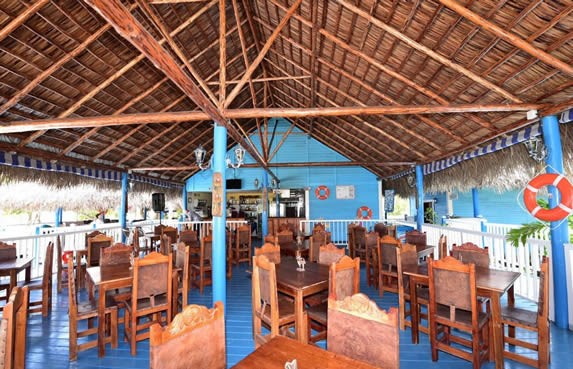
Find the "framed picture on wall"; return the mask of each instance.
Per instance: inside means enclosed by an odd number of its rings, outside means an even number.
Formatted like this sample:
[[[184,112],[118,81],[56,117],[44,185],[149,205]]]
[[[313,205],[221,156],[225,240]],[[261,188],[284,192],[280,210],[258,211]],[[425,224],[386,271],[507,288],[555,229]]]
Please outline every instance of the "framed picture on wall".
[[[348,185],[346,186],[336,186],[336,199],[354,199],[355,197],[355,189],[354,185]]]

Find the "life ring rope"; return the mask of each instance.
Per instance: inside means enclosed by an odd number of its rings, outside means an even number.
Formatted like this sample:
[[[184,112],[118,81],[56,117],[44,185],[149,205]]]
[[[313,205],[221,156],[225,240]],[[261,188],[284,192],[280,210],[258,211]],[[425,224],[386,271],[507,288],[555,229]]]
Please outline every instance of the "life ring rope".
[[[555,173],[547,173],[539,175],[531,180],[527,185],[524,191],[523,197],[526,208],[533,216],[541,220],[548,221],[557,221],[567,218],[573,211],[573,186],[564,175]],[[537,204],[537,194],[540,188],[551,185],[554,186],[560,192],[561,198],[561,202],[553,208],[549,209],[545,209]]]

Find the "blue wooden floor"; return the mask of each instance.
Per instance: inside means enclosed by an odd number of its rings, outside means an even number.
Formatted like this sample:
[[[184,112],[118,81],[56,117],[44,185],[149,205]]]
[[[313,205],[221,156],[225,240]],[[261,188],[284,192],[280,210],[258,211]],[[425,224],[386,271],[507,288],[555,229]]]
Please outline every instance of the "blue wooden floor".
[[[123,326],[120,326],[120,339],[119,348],[113,349],[106,347],[106,356],[101,359],[97,357],[97,348],[78,353],[78,361],[68,362],[68,338],[67,289],[60,294],[54,291],[53,308],[49,317],[42,319],[41,314],[34,314],[29,317],[27,348],[27,369],[102,368],[149,368],[149,349],[148,340],[137,343],[138,353],[134,358],[130,354],[128,344],[123,341]],[[251,329],[250,279],[246,273],[247,264],[243,264],[233,269],[233,279],[227,281],[227,308],[226,313],[227,359],[229,368],[251,352],[254,348]],[[471,363],[440,352],[438,362],[432,362],[430,358],[430,344],[427,336],[421,333],[419,345],[412,345],[410,331],[408,328],[400,334],[400,363],[402,369],[436,368],[441,367],[454,368],[472,368]],[[550,366],[554,368],[562,368],[573,367],[573,332],[553,327],[551,333],[551,348],[552,362]],[[385,293],[383,298],[379,298],[376,290],[366,287],[364,272],[362,270],[361,290],[375,300],[381,308],[386,308],[398,305],[397,295]],[[202,297],[196,288],[190,293],[190,303],[211,306],[211,289],[209,286]],[[527,366],[506,360],[505,368],[512,369],[531,368]],[[527,332],[518,330],[518,336],[536,338]],[[517,299],[517,303],[521,306],[531,305],[527,300]],[[488,363],[481,368],[494,368],[494,363]],[[81,297],[86,298],[84,291]]]

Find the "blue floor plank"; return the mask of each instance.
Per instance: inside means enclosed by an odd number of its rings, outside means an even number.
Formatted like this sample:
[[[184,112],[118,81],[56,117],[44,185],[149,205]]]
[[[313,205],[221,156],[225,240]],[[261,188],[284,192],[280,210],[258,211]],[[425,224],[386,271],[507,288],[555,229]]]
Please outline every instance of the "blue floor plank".
[[[119,348],[113,349],[106,347],[106,356],[101,359],[97,357],[97,348],[78,353],[78,361],[68,362],[68,340],[67,289],[59,294],[54,290],[52,313],[44,320],[39,313],[30,316],[28,326],[27,351],[27,369],[82,369],[149,368],[149,341],[137,342],[137,356],[131,356],[128,343],[123,341],[123,326],[120,326]],[[226,332],[227,348],[227,361],[229,368],[254,350],[251,322],[251,280],[246,271],[249,266],[245,263],[233,268],[233,278],[227,282]],[[445,367],[455,369],[468,369],[472,367],[471,363],[447,354],[440,352],[438,362],[432,362],[430,356],[430,345],[428,336],[420,334],[420,344],[414,346],[411,342],[410,328],[400,332],[400,368],[405,369],[412,369]],[[573,332],[551,326],[551,368],[569,368],[573,359]],[[387,292],[381,298],[376,290],[366,285],[364,269],[362,270],[361,281],[361,291],[367,294],[383,309],[398,305],[397,295]],[[212,291],[210,286],[205,289],[204,294],[200,295],[197,289],[191,291],[189,297],[190,303],[211,306]],[[505,369],[524,369],[529,367],[506,359]],[[529,301],[517,298],[517,305],[530,308],[534,306]],[[518,330],[518,336],[535,340],[535,336],[526,331]],[[490,369],[495,367],[493,363],[487,363],[481,368]],[[79,298],[88,298],[84,290]],[[325,342],[319,342],[320,346],[325,347]]]

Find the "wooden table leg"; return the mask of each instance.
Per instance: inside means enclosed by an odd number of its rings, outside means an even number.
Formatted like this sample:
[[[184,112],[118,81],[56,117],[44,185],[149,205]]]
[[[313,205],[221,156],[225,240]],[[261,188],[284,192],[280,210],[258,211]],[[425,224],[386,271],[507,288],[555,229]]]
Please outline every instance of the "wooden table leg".
[[[25,270],[25,280],[26,284],[30,283],[31,279],[31,264],[27,266]]]
[[[503,348],[503,334],[501,326],[501,316],[500,293],[491,293],[492,320],[493,332],[493,347],[489,348],[494,350],[494,354],[495,366],[496,369],[504,369]]]
[[[509,290],[508,289],[507,296],[508,304],[509,308],[514,307],[515,303],[514,290],[514,288],[513,284]],[[508,325],[508,336],[514,338],[515,338],[515,326]]]
[[[105,357],[105,329],[106,325],[105,316],[105,310],[106,306],[105,305],[106,285],[101,283],[99,287],[98,306],[98,336],[97,340],[98,346],[98,357]]]
[[[297,340],[303,343],[307,343],[308,334],[305,328],[306,324],[304,310],[303,295],[301,290],[297,290],[295,297],[295,332]]]
[[[414,277],[410,276],[410,304],[411,320],[411,324],[412,344],[418,344],[419,340],[419,329],[418,325],[419,319],[418,313],[417,294],[417,287],[416,289],[417,282]]]
[[[17,273],[16,269],[11,269],[10,272],[10,282],[9,289],[7,292],[7,297],[6,302],[9,299],[11,292],[16,285],[17,283]]]

